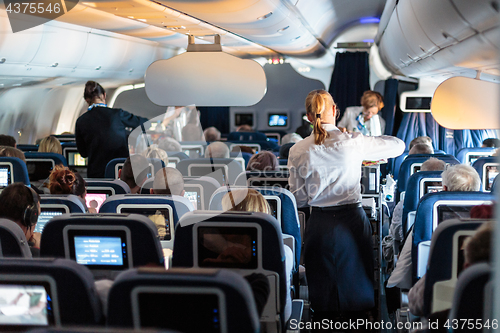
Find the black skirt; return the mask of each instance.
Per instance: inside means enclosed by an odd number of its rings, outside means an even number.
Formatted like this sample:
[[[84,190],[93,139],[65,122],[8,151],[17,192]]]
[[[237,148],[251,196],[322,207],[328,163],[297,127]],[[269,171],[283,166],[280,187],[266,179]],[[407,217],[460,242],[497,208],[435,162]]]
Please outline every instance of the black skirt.
[[[306,227],[305,233],[304,256],[311,306],[315,311],[328,312],[344,312],[369,310],[375,306],[374,295],[374,255],[372,243],[372,227],[364,211],[359,204],[321,208],[314,207]]]

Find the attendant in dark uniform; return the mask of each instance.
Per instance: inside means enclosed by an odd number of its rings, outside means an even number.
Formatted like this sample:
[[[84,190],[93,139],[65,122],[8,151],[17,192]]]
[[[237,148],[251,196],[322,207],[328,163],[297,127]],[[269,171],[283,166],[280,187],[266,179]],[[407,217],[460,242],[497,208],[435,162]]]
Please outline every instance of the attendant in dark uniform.
[[[298,206],[312,206],[312,212],[305,231],[304,256],[311,306],[315,313],[315,320],[319,318],[334,318],[344,316],[351,318],[360,312],[374,308],[374,260],[371,225],[361,205],[360,179],[362,160],[377,160],[398,156],[405,150],[405,144],[397,138],[388,136],[371,137],[358,133],[343,133],[336,126],[337,108],[330,94],[322,89],[310,92],[306,99],[307,117],[314,126],[313,134],[291,147],[288,160],[290,189],[296,198]]]
[[[100,178],[104,177],[105,168],[108,162],[115,158],[125,158],[129,156],[126,127],[135,128],[148,120],[145,118],[139,117],[120,109],[108,108],[105,102],[106,96],[105,91],[99,83],[92,81],[88,81],[85,86],[84,99],[89,105],[88,111],[78,118],[75,131],[77,148],[82,157],[88,157],[88,167],[87,176],[90,178]]]

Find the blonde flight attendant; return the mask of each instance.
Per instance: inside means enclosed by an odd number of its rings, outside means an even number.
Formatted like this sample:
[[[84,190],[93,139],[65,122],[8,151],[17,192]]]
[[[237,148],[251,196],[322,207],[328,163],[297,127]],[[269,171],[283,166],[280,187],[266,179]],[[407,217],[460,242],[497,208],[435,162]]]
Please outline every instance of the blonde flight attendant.
[[[305,105],[308,119],[314,126],[313,133],[293,146],[290,150],[288,165],[290,172],[289,184],[299,207],[308,205],[312,207],[312,212],[305,231],[305,263],[311,306],[319,318],[322,313],[329,317],[347,315],[371,309],[374,305],[374,257],[371,237],[372,231],[371,225],[361,205],[360,181],[361,175],[361,165],[363,160],[376,160],[398,156],[405,150],[405,144],[397,138],[389,136],[366,136],[360,133],[344,133],[336,127],[337,108],[330,94],[323,90],[314,90],[307,96]]]

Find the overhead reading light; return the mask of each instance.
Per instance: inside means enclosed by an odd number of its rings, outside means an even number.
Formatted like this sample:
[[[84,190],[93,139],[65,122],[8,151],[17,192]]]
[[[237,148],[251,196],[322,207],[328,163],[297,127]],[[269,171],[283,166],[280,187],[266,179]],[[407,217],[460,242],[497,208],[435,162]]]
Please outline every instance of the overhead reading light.
[[[0,60],[0,64],[2,64],[6,62],[6,58],[1,58]]]
[[[101,68],[101,66],[98,66],[94,69],[96,70],[100,70]]]
[[[361,23],[359,24],[370,24],[379,23],[380,21],[380,19],[376,17],[362,17],[364,18],[360,18],[359,22]]]
[[[273,13],[274,12],[270,12],[267,14],[257,18],[257,20],[263,20],[269,18]]]
[[[249,106],[258,103],[266,93],[267,83],[264,71],[261,65],[253,60],[239,58],[223,52],[220,42],[220,35],[214,35],[214,44],[195,44],[195,37],[190,35],[188,39],[187,52],[165,60],[159,60],[151,64],[146,71],[145,80],[145,88],[147,96],[153,103],[163,106],[175,105],[182,106],[190,105],[209,106]]]
[[[299,39],[300,38],[302,37],[300,36],[298,36],[294,38],[289,41],[294,41]]]
[[[54,67],[54,68],[58,66],[58,65],[57,61],[56,63],[54,63],[49,67]]]
[[[289,26],[287,26],[278,30],[276,31],[279,33],[283,32],[289,28]]]

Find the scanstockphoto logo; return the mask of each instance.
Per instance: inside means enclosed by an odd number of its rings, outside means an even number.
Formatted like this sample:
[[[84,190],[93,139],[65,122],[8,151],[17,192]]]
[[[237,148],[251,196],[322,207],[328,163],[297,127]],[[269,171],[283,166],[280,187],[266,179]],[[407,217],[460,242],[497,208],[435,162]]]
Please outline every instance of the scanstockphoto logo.
[[[65,14],[75,7],[79,0],[25,0],[19,1],[3,0],[4,4],[13,33],[16,33],[46,23],[59,17]]]

